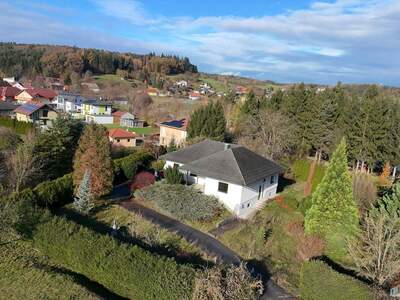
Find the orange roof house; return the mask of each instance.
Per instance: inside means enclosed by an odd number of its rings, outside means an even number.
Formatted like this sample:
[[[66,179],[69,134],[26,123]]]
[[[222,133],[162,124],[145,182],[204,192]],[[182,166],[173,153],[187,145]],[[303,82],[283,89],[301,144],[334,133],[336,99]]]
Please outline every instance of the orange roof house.
[[[36,101],[43,102],[48,104],[49,103],[57,96],[56,92],[50,89],[36,88],[30,88],[25,90],[24,90],[17,94],[15,98],[18,102],[19,103],[23,103],[21,104],[31,101]]]
[[[119,128],[114,128],[116,129],[109,129],[108,131],[109,135],[109,139],[112,144],[113,147],[135,147],[136,145],[136,141],[135,137],[136,137],[135,133]]]

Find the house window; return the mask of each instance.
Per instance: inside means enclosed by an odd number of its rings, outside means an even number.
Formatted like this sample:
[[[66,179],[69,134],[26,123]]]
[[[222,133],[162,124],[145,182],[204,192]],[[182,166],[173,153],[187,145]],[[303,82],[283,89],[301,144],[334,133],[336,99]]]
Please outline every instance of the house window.
[[[120,139],[117,139],[117,143],[121,142],[120,141]]]
[[[48,110],[43,110],[43,117],[46,118],[48,117]]]
[[[218,185],[218,191],[223,193],[227,193],[228,191],[228,185],[227,183],[219,182]]]
[[[190,176],[195,177],[197,177],[197,174],[191,173],[190,172]]]
[[[275,176],[271,176],[270,180],[270,184],[274,184]]]
[[[127,142],[130,142],[130,139],[127,139]]]
[[[173,164],[173,168],[178,168],[179,166],[179,164],[175,163]]]

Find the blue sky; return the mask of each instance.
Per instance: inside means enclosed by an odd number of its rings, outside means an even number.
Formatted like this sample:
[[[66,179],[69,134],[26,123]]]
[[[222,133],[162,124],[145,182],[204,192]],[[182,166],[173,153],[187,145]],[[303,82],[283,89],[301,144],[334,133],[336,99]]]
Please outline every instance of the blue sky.
[[[333,84],[339,81],[351,83],[377,83],[400,86],[400,0],[334,0],[330,1],[288,0],[229,0],[180,1],[176,0],[49,0],[2,0],[0,4],[0,33],[2,41],[75,45],[83,47],[92,47],[118,51],[172,53],[188,57],[204,72],[239,75],[285,82],[303,82]]]

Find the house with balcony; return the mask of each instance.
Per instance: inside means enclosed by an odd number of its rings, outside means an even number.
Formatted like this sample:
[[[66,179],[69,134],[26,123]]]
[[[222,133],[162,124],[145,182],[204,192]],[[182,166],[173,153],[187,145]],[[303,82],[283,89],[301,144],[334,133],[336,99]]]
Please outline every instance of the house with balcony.
[[[283,168],[274,162],[263,157],[240,145],[230,144],[208,140],[195,144],[183,149],[163,155],[160,158],[166,161],[165,167],[172,167],[176,166],[183,173],[186,183],[194,185],[205,194],[217,197],[224,206],[238,217],[245,219],[250,217],[268,201],[276,196],[278,184],[279,176],[284,171]]]
[[[99,124],[113,124],[112,103],[110,102],[99,100],[87,100],[82,102],[81,109],[81,113],[86,122],[89,123],[93,122]]]
[[[38,102],[27,102],[14,110],[16,120],[23,122],[27,122],[32,123],[39,126],[43,129],[45,129],[52,126],[53,122],[57,118],[58,114],[50,105],[44,103]]]

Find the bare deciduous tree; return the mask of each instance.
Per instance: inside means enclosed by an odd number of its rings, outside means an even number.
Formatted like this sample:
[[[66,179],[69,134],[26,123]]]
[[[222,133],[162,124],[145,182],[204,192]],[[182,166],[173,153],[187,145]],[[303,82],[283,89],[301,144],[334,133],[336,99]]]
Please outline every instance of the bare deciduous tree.
[[[367,216],[364,221],[360,235],[359,240],[349,244],[349,253],[355,264],[359,274],[372,280],[378,287],[383,287],[400,272],[400,223],[398,219],[394,219],[383,212],[373,216]]]
[[[277,159],[290,149],[291,143],[291,135],[292,133],[291,126],[286,117],[281,114],[281,113],[270,110],[262,110],[259,114],[247,118],[245,122],[244,131],[240,140],[240,142],[269,159]]]
[[[8,178],[9,180],[9,184],[14,192],[18,192],[30,183],[35,181],[41,169],[42,163],[34,153],[34,142],[35,138],[33,134],[28,134],[25,139],[24,142],[19,144],[15,150],[10,154],[6,163],[9,174]]]

